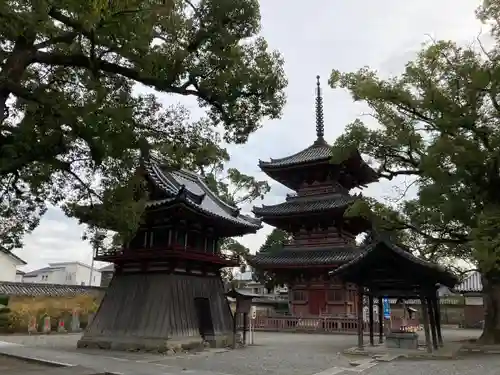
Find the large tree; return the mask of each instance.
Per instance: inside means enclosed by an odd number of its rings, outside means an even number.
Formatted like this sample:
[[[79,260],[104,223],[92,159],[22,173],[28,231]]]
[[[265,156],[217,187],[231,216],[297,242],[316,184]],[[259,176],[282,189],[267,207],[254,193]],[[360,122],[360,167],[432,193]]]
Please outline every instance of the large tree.
[[[137,164],[139,150],[154,150],[164,158],[195,164],[206,158],[219,159],[216,137],[220,132],[226,142],[245,143],[248,135],[260,127],[264,117],[278,118],[284,103],[285,79],[280,55],[268,49],[266,41],[261,36],[258,0],[126,0],[122,1],[26,0],[5,0],[0,5],[0,244],[7,250],[20,245],[23,234],[36,226],[48,203],[65,205],[70,215],[75,203],[102,203],[107,217],[124,233],[134,232],[142,205],[132,200],[138,184],[132,177]],[[175,107],[162,107],[157,96],[162,93],[195,98],[208,116],[196,122],[190,121],[185,110]]]
[[[412,179],[417,194],[401,204],[399,214],[390,218],[396,226],[410,230],[422,237],[426,244],[436,249],[436,259],[443,255],[469,260],[475,264],[483,275],[483,288],[486,313],[484,330],[480,340],[485,343],[500,343],[500,193],[500,98],[500,1],[490,0],[477,12],[486,23],[492,21],[493,48],[486,49],[479,41],[465,48],[449,41],[434,41],[424,48],[399,77],[383,79],[368,68],[345,74],[333,70],[330,81],[332,87],[340,86],[349,90],[356,101],[362,101],[370,107],[379,126],[371,129],[358,120],[348,126],[346,133],[337,140],[334,149],[335,158],[355,146],[378,162],[381,177],[391,179],[402,176]]]
[[[266,240],[263,245],[259,248],[258,252],[274,253],[282,250],[284,245],[289,244],[292,238],[290,234],[278,228],[274,228],[271,233],[267,236]],[[276,286],[280,285],[283,282],[275,277],[274,273],[268,271],[257,269],[253,269],[253,279],[261,283],[270,291]]]

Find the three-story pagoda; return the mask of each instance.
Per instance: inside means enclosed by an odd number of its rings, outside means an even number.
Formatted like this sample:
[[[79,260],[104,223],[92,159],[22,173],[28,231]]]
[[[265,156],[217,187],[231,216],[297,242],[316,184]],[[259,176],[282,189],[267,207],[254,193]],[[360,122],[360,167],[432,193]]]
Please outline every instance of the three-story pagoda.
[[[204,340],[216,345],[225,345],[232,337],[233,317],[225,293],[220,271],[224,267],[238,266],[238,261],[221,253],[220,244],[223,238],[256,232],[261,226],[260,220],[241,215],[239,209],[227,204],[217,197],[197,174],[183,170],[173,169],[154,159],[146,158],[139,171],[147,182],[149,197],[142,222],[134,238],[120,250],[109,252],[100,252],[95,256],[96,260],[114,263],[115,272],[94,319],[88,327],[79,343],[79,347],[97,347],[123,350],[138,349],[166,350],[171,346],[201,344]]]
[[[344,285],[328,276],[329,271],[355,258],[362,250],[355,245],[355,236],[371,228],[371,224],[362,217],[344,217],[345,210],[360,197],[349,194],[350,190],[356,187],[363,187],[370,183],[378,180],[377,173],[365,163],[358,152],[354,152],[342,162],[332,163],[332,148],[324,139],[323,107],[319,81],[317,76],[316,117],[316,132],[317,138],[313,144],[300,152],[287,157],[259,162],[259,166],[267,175],[296,192],[288,195],[285,202],[271,206],[253,207],[254,214],[268,224],[293,234],[293,240],[280,251],[272,253],[258,253],[251,261],[253,267],[273,272],[281,281],[288,283],[293,314],[300,316],[317,316],[323,314],[356,314],[356,285]]]

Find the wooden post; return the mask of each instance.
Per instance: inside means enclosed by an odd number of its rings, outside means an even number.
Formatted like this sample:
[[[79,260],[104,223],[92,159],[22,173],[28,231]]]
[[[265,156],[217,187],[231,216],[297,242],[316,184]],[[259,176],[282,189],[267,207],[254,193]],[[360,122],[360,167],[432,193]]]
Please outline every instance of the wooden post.
[[[362,286],[358,286],[358,292],[357,311],[357,315],[358,343],[358,349],[364,349],[363,335],[364,331],[363,327],[364,323],[363,318],[363,288]]]
[[[421,306],[422,310],[421,312],[424,325],[425,341],[428,353],[432,353],[432,346],[429,329],[429,318],[428,311],[426,303],[426,299],[424,295],[421,295]]]
[[[237,329],[237,320],[238,314],[236,311],[238,310],[236,310],[233,315],[233,349],[237,348],[236,347]]]
[[[435,315],[434,310],[434,306],[432,301],[432,297],[427,297],[426,300],[428,308],[428,312],[430,320],[430,327],[432,340],[433,348],[437,350],[438,349],[438,345],[436,327]]]
[[[246,345],[246,335],[247,327],[248,315],[247,313],[243,313],[243,344]]]
[[[444,346],[442,335],[441,326],[441,310],[440,312],[441,305],[439,299],[436,292],[436,297],[433,299],[435,316],[436,325],[438,342],[439,346],[442,347]]]
[[[369,299],[369,331],[370,345],[374,347],[374,314],[373,310],[374,306],[373,296],[370,292]]]
[[[380,297],[378,299],[378,309],[379,329],[379,343],[381,344],[383,343],[384,331],[384,324],[383,299],[384,298]]]

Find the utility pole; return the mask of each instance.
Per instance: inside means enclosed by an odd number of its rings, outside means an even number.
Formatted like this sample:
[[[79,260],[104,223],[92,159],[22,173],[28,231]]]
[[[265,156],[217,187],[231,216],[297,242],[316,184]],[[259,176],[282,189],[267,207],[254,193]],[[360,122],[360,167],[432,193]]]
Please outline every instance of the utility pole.
[[[92,253],[91,264],[91,268],[90,273],[88,286],[92,286],[92,282],[94,267],[94,259],[97,253],[98,244],[97,241],[92,241]]]

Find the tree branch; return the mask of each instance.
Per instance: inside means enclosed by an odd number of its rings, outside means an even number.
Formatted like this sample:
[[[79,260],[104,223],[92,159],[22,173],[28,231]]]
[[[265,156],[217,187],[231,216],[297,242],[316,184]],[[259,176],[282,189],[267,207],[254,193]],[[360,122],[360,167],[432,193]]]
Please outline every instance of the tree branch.
[[[88,57],[82,54],[76,54],[68,55],[56,52],[50,53],[38,51],[33,58],[33,62],[54,66],[74,67],[78,67],[92,70],[97,68],[107,73],[120,75],[122,76],[164,92],[178,94],[186,96],[194,96],[201,99],[218,110],[225,121],[229,120],[225,113],[224,109],[220,103],[205,92],[201,90],[194,90],[188,89],[183,86],[179,87],[174,86],[171,81],[165,80],[150,76],[143,75],[137,70],[99,59],[92,60]]]

